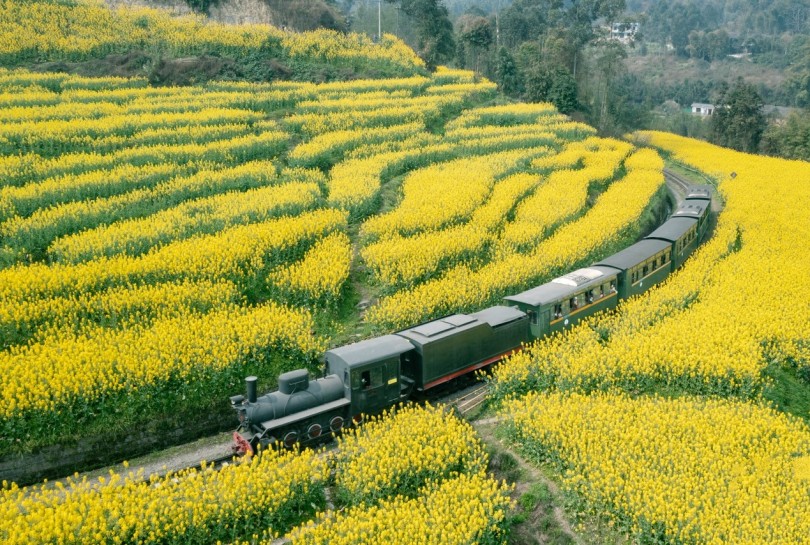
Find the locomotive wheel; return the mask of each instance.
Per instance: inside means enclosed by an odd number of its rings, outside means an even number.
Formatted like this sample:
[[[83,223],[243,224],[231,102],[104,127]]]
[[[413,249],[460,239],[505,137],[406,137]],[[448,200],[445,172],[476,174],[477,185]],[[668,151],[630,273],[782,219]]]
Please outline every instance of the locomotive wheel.
[[[298,433],[294,431],[290,431],[284,436],[283,441],[284,446],[288,448],[292,448],[298,440]]]
[[[344,423],[344,419],[340,416],[334,416],[330,421],[330,430],[334,433],[340,431],[343,427]]]
[[[310,438],[316,438],[320,436],[322,431],[322,428],[320,424],[315,423],[315,424],[310,425],[307,431],[307,436]]]

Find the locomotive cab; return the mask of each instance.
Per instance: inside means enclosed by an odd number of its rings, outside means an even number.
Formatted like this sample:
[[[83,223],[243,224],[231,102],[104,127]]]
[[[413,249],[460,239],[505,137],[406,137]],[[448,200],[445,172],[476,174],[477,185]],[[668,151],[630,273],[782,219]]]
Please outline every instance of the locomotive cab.
[[[409,370],[414,361],[414,347],[410,342],[396,335],[385,335],[329,350],[325,354],[328,373],[336,375],[342,379],[345,398],[350,401],[350,416],[358,421],[363,414],[373,414],[378,413],[409,396],[413,386],[413,381],[409,375]]]

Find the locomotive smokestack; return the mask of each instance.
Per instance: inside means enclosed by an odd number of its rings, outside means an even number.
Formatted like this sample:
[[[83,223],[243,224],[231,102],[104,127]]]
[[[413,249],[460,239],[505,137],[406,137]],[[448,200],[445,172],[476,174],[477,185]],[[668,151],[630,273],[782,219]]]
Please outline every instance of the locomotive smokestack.
[[[245,379],[246,384],[247,396],[249,402],[254,404],[257,400],[257,376],[250,376]]]

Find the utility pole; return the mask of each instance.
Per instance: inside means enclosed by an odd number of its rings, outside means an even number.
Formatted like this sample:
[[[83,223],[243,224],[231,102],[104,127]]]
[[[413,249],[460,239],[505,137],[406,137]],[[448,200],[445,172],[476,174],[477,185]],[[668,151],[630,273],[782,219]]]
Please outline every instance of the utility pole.
[[[498,0],[497,7],[495,15],[496,29],[496,51],[498,51],[500,46],[500,36],[499,19],[499,15],[501,8],[501,2],[502,1]]]
[[[378,43],[381,39],[381,6],[382,0],[378,0],[378,35],[377,33],[378,39]]]

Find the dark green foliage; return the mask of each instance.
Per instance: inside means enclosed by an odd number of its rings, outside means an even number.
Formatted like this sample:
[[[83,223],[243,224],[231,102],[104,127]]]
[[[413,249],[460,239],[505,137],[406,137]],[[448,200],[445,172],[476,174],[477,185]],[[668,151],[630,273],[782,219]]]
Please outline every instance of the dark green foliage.
[[[560,112],[567,114],[572,112],[578,108],[577,91],[577,84],[571,73],[560,67],[545,68],[541,66],[536,68],[526,76],[526,85],[525,97],[532,102],[552,102]]]
[[[417,52],[427,65],[431,69],[438,65],[452,60],[456,52],[455,41],[452,24],[449,19],[447,10],[440,0],[399,0],[401,11],[412,20],[417,38]]]
[[[294,30],[299,32],[324,28],[343,32],[348,29],[348,23],[345,17],[331,1],[323,0],[265,0],[265,2],[272,11],[274,16],[273,21],[279,28]]]
[[[721,92],[719,99],[715,103],[715,112],[712,117],[711,130],[711,138],[713,143],[738,150],[755,153],[758,149],[759,143],[766,126],[765,116],[762,112],[763,102],[761,97],[753,86],[739,80],[726,92]]]
[[[458,41],[459,47],[463,46],[463,50],[470,54],[473,68],[476,72],[480,72],[480,61],[482,56],[484,56],[493,42],[494,36],[494,29],[491,28],[490,23],[486,18],[474,15],[466,15],[461,17],[458,22]],[[465,57],[461,57],[462,61],[466,60]]]
[[[496,81],[499,85],[502,92],[505,94],[514,96],[522,91],[522,79],[519,73],[513,57],[507,48],[501,47],[498,51],[495,72],[496,70]]]
[[[194,10],[201,13],[207,13],[210,7],[218,4],[220,0],[185,0],[186,3]]]
[[[767,154],[791,159],[810,160],[810,111],[805,110],[791,115],[784,125],[771,124],[765,131],[761,143],[761,151]]]

